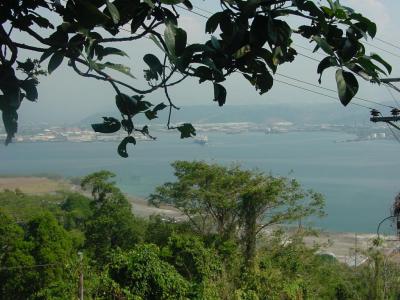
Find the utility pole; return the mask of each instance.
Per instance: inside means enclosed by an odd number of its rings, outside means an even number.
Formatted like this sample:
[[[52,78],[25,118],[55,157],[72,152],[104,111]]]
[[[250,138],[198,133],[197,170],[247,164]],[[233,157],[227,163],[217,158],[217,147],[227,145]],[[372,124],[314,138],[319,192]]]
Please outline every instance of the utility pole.
[[[79,276],[79,300],[83,300],[84,298],[84,287],[83,270],[83,254],[82,252],[78,252],[79,260],[80,262],[79,267],[79,271],[80,275]]]
[[[380,81],[398,92],[400,92],[400,89],[392,83],[395,82],[400,82],[400,78],[383,78],[385,79],[380,79]]]
[[[382,116],[380,112],[374,109],[371,112],[372,117],[371,115],[370,121],[375,123],[379,122],[383,122],[388,124],[399,130],[400,130],[400,127],[392,122],[395,122],[400,121],[400,110],[396,108],[395,108],[391,110],[392,116]]]
[[[379,80],[382,82],[385,83],[397,82],[400,82],[400,78],[384,78]]]

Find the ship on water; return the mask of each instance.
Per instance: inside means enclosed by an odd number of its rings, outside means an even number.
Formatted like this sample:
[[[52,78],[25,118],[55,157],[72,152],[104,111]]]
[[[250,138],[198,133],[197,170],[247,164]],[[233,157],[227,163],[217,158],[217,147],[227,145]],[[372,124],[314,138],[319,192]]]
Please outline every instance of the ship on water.
[[[199,136],[198,136],[194,138],[194,142],[201,145],[206,145],[208,142],[208,137],[203,135]]]

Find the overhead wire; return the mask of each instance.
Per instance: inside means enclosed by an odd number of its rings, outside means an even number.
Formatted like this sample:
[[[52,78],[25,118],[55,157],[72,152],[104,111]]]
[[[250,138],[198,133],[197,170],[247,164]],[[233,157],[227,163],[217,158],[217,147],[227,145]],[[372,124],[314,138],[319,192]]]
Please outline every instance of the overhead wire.
[[[390,51],[386,50],[382,48],[372,44],[364,41],[364,45],[365,44],[372,47],[384,52],[392,55],[393,56],[398,57],[396,58],[400,58],[400,55],[397,54]]]
[[[390,89],[386,84],[385,87],[391,96],[393,100],[396,104],[399,108],[400,106],[400,105],[396,98],[395,97]]]
[[[389,129],[391,132],[393,136],[400,145],[400,139],[395,132],[391,127],[390,125],[386,123],[386,125]]]
[[[303,46],[296,43],[293,43],[293,45],[297,47],[312,53],[315,54],[322,56],[324,56],[324,54],[320,53],[321,52],[313,51],[313,50]]]
[[[275,81],[281,83],[303,90],[316,94],[332,99],[338,102],[338,101],[337,97],[336,97],[329,95],[316,91],[300,86],[290,83],[286,82],[281,80],[275,79]],[[368,109],[369,111],[373,109],[373,108],[357,103],[353,102],[350,102],[350,104]]]
[[[392,43],[386,41],[380,38],[376,37],[375,38],[375,39],[385,44],[393,47],[398,49],[399,50],[400,50],[400,46],[398,46]]]
[[[312,60],[319,63],[320,61],[314,58],[304,54],[297,51],[297,54],[310,60]]]
[[[333,89],[328,88],[311,83],[303,80],[298,79],[294,77],[279,73],[276,73],[276,75],[280,76],[302,83],[328,91],[336,93],[337,91]],[[395,108],[395,107],[388,105],[383,104],[375,101],[366,99],[361,97],[355,96],[354,99],[358,99],[358,100],[378,105],[389,108]]]
[[[211,15],[215,13],[213,12],[212,12],[208,10],[207,10],[195,5],[193,5],[193,7],[203,12],[207,13]]]

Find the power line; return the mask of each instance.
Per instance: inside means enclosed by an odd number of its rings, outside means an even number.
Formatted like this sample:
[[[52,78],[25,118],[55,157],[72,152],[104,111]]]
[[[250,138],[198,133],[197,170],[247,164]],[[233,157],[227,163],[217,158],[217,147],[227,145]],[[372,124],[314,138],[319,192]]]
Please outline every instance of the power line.
[[[208,19],[209,16],[204,15],[200,13],[196,12],[178,4],[174,6],[176,6],[177,7],[185,10],[189,12],[204,18],[207,19]]]
[[[293,43],[293,45],[299,48],[301,48],[309,52],[320,55],[321,56],[325,56],[325,55],[319,52],[315,52],[312,50],[306,47],[300,45],[296,43]]]
[[[292,80],[306,84],[321,89],[331,92],[337,93],[337,91],[333,89],[328,88],[321,86],[308,82],[280,73],[276,73],[276,75],[284,77]],[[389,108],[395,108],[395,107],[383,104],[378,102],[355,96],[354,99],[358,99],[358,100],[374,104]]]
[[[375,39],[383,43],[398,49],[400,50],[400,46],[398,46],[389,42],[386,41],[382,39],[376,37]]]
[[[392,126],[388,126],[390,125],[386,123],[386,125],[389,129],[391,132],[393,136],[396,140],[399,144],[400,142],[400,138],[396,135],[395,131],[390,127]]]
[[[301,53],[297,51],[297,54],[310,60],[312,60],[319,63],[320,61],[307,55]]]
[[[395,97],[394,96],[392,92],[386,84],[385,87],[391,96],[394,101],[398,107],[400,107],[399,103]]]
[[[215,13],[213,12],[212,12],[208,10],[207,10],[195,5],[193,5],[193,7],[203,12],[208,13],[211,15]]]
[[[316,94],[335,100],[337,103],[338,99],[335,97],[322,93],[306,88],[290,83],[276,79],[274,80],[277,82],[282,83],[296,88],[310,92]],[[372,110],[373,108],[363,105],[358,103],[350,102],[351,105],[354,105],[365,108],[369,110]]]
[[[400,55],[397,54],[390,51],[384,49],[380,47],[374,45],[367,42],[364,42],[364,44],[368,45],[375,48],[387,53],[392,55],[398,58],[400,58]]]

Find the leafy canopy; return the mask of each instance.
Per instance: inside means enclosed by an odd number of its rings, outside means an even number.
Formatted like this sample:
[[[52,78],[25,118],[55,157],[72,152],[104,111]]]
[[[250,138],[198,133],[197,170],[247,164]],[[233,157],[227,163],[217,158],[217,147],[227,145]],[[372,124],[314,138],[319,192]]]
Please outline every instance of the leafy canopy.
[[[275,73],[280,65],[294,61],[297,55],[291,36],[299,35],[313,44],[316,51],[321,48],[326,56],[318,65],[317,72],[321,76],[327,68],[335,68],[338,96],[343,105],[347,105],[359,90],[357,76],[370,81],[380,83],[379,76],[391,72],[391,66],[375,53],[367,54],[362,43],[365,39],[375,37],[377,30],[375,23],[348,7],[342,6],[338,0],[315,1],[305,0],[220,0],[220,9],[207,19],[204,31],[210,35],[207,42],[188,43],[188,33],[179,23],[179,9],[193,10],[193,4],[188,0],[99,0],[27,1],[5,0],[0,3],[0,94],[0,107],[7,135],[6,144],[10,143],[17,130],[18,110],[23,99],[35,102],[38,98],[38,77],[47,73],[51,76],[66,60],[77,75],[106,82],[114,89],[116,106],[121,114],[121,120],[105,116],[102,123],[91,125],[96,132],[111,133],[124,130],[127,134],[118,147],[118,152],[123,158],[128,156],[127,145],[137,143],[132,133],[138,132],[152,139],[147,126],[139,127],[134,122],[136,115],[143,114],[150,120],[155,119],[160,111],[167,109],[169,114],[167,128],[179,130],[182,139],[197,134],[190,122],[175,126],[171,126],[171,112],[177,108],[169,95],[169,89],[189,77],[198,78],[199,83],[207,83],[213,92],[213,100],[223,107],[229,95],[223,84],[230,75],[239,73],[262,95],[273,87]],[[122,43],[133,43],[144,38],[152,39],[163,52],[162,58],[148,52],[143,59],[148,67],[143,71],[148,87],[138,87],[130,68],[117,62],[117,57],[128,56],[119,48]],[[155,104],[144,100],[144,96],[158,89],[163,89],[167,102]],[[15,31],[21,31],[33,38],[34,42],[28,44],[15,35]],[[109,75],[109,71],[117,71],[128,77],[122,81]],[[22,50],[29,50],[29,59],[21,62]],[[40,68],[43,63],[47,65],[47,72]],[[298,24],[298,18],[302,26],[295,26],[292,22]]]
[[[256,240],[259,233],[268,226],[294,221],[313,215],[323,215],[323,209],[324,201],[322,195],[311,191],[304,191],[297,181],[265,174],[254,171],[243,170],[235,166],[229,167],[201,162],[176,161],[172,164],[177,178],[177,182],[169,182],[156,188],[155,193],[150,196],[150,202],[155,205],[168,204],[176,208],[186,216],[194,230],[205,236],[215,234],[224,241],[235,239],[240,240],[243,246],[243,253],[245,258],[250,264],[253,260],[256,252]]]

